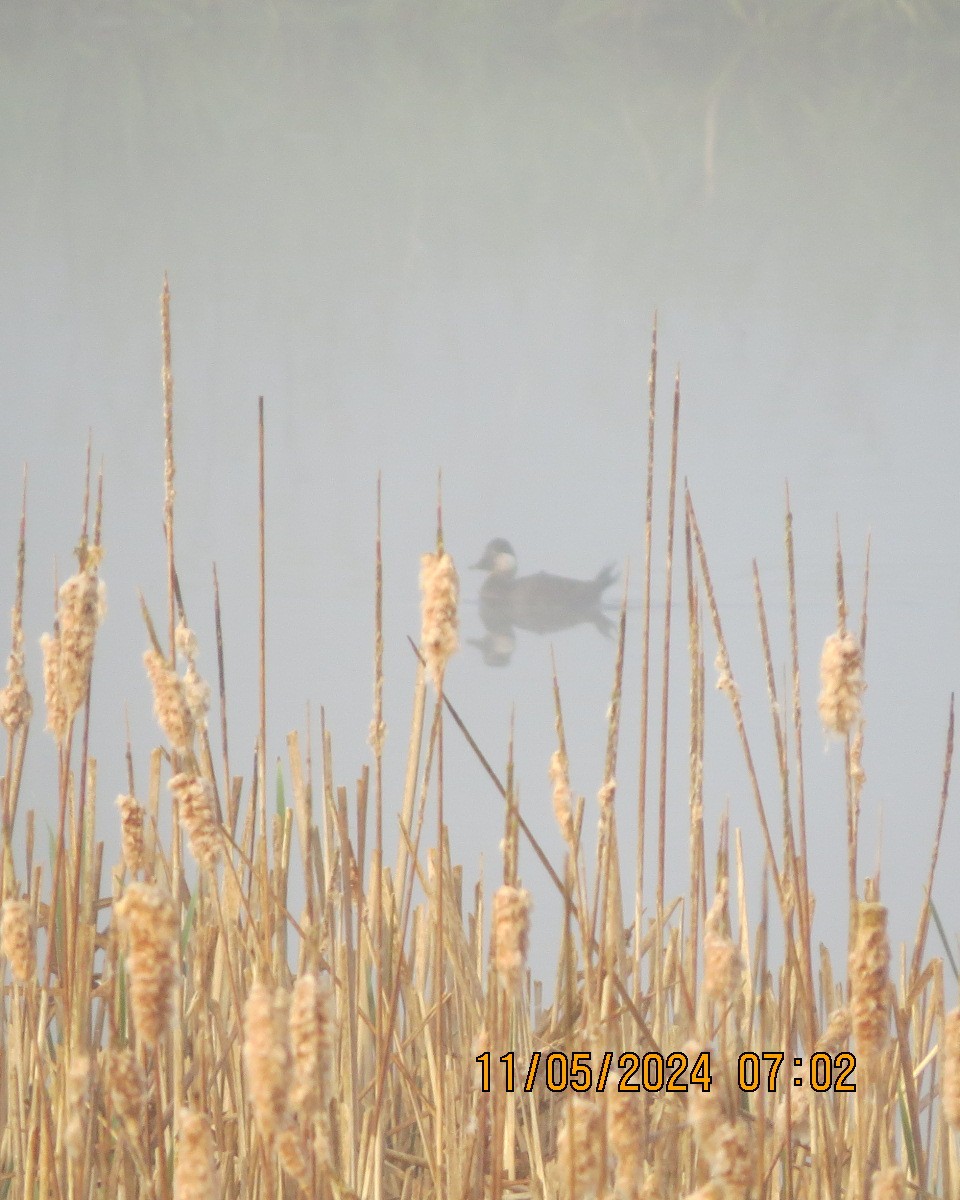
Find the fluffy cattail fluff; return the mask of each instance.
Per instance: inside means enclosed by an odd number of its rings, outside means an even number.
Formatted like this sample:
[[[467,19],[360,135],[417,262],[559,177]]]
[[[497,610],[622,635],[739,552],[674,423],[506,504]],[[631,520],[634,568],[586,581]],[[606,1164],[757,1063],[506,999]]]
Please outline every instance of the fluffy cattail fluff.
[[[722,646],[716,657],[715,664],[718,674],[716,688],[721,691],[734,703],[739,697],[739,690],[734,680],[726,652]]]
[[[18,604],[12,611],[12,648],[7,662],[8,684],[0,692],[0,720],[9,732],[16,733],[29,719],[32,713],[32,702],[24,673],[23,632],[21,610]]]
[[[277,1135],[276,1144],[277,1156],[284,1171],[297,1181],[301,1188],[305,1191],[309,1190],[310,1180],[309,1160],[303,1132],[294,1124],[290,1123]]]
[[[710,1180],[702,1187],[687,1195],[683,1200],[728,1200],[725,1190],[717,1181]]]
[[[553,809],[563,837],[569,846],[573,844],[574,829],[570,786],[566,756],[558,749],[552,753],[548,774],[553,786]]]
[[[63,738],[68,722],[66,707],[60,685],[60,634],[56,630],[54,634],[44,634],[40,640],[43,662],[43,672],[47,720],[46,728],[59,741]]]
[[[816,1050],[833,1055],[845,1047],[850,1037],[852,1025],[849,1009],[843,1006],[830,1013],[827,1028],[817,1041]]]
[[[518,995],[521,990],[529,939],[530,913],[532,902],[530,895],[525,889],[504,885],[495,893],[493,909],[493,946],[494,964],[502,987],[509,995]]]
[[[291,1080],[291,1058],[288,1042],[287,995],[280,989],[275,996],[264,982],[254,982],[244,1006],[244,1039],[243,1056],[250,1095],[258,1128],[265,1141],[272,1142],[289,1123],[290,1115],[288,1104]]]
[[[856,938],[849,962],[850,978],[850,1010],[855,1051],[858,1058],[868,1061],[876,1057],[886,1045],[888,1026],[888,972],[890,952],[887,930],[887,909],[883,904],[871,901],[862,901],[858,904]]]
[[[154,694],[154,710],[157,721],[174,750],[180,753],[188,753],[193,737],[193,721],[182,681],[160,652],[153,648],[144,652],[143,660]]]
[[[315,1113],[329,1097],[329,1090],[334,1062],[335,1036],[335,1012],[334,993],[329,977],[325,975],[320,980],[308,973],[299,977],[293,987],[289,1013],[289,1033],[293,1062],[294,1084],[291,1097],[294,1110],[308,1114]]]
[[[732,1123],[724,1123],[717,1132],[707,1154],[714,1181],[721,1184],[723,1200],[747,1200],[754,1182],[756,1173],[755,1144],[752,1128],[743,1120]]]
[[[741,959],[739,950],[723,929],[728,889],[728,884],[725,877],[721,882],[705,921],[704,946],[704,987],[708,996],[715,1001],[727,1002],[732,999],[739,982],[741,967]]]
[[[3,902],[0,918],[0,949],[10,963],[14,978],[21,983],[25,983],[34,977],[36,965],[35,932],[32,909],[28,901],[20,899],[9,899]]]
[[[63,583],[59,591],[58,619],[60,632],[59,687],[68,720],[77,712],[86,699],[92,665],[96,632],[106,612],[106,599],[105,586],[96,576],[96,564],[99,557],[91,548],[88,552],[86,567]]]
[[[74,1158],[81,1155],[84,1147],[85,1129],[85,1120],[89,1115],[89,1107],[91,1076],[91,1065],[89,1057],[83,1053],[71,1059],[68,1067],[65,1085],[65,1096],[67,1120],[64,1136],[65,1145],[69,1155]]]
[[[865,685],[862,674],[862,652],[856,638],[846,630],[841,630],[826,639],[821,656],[820,673],[822,688],[818,701],[818,709],[826,730],[845,735],[859,715],[862,695]]]
[[[205,1115],[183,1107],[179,1112],[177,1154],[174,1181],[174,1200],[216,1200],[220,1195],[220,1185],[214,1155],[213,1139],[208,1119]]]
[[[199,730],[206,730],[206,718],[210,702],[210,687],[197,671],[196,662],[198,647],[196,636],[181,620],[175,631],[175,640],[178,651],[187,659],[187,668],[183,677],[183,693],[194,727]]]
[[[906,1194],[906,1182],[903,1170],[895,1165],[875,1172],[873,1176],[870,1196],[872,1200],[905,1200]]]
[[[960,1131],[960,1008],[955,1008],[946,1015],[944,1022],[943,1039],[943,1070],[942,1103],[944,1115],[949,1125],[954,1129]]]
[[[687,1119],[692,1128],[699,1151],[708,1164],[713,1182],[719,1185],[724,1200],[745,1200],[754,1182],[755,1168],[755,1147],[749,1127],[742,1121],[731,1122],[727,1120],[722,1101],[716,1087],[705,1089],[700,1085],[690,1082],[687,1098]],[[703,1047],[689,1042],[683,1049],[689,1060],[694,1062]]]
[[[602,813],[609,815],[612,806],[616,791],[616,780],[610,777],[602,786],[598,792],[598,804]]]
[[[638,1092],[621,1091],[618,1080],[611,1084],[612,1090],[607,1089],[608,1105],[607,1125],[609,1141],[616,1157],[615,1193],[619,1200],[630,1200],[638,1195],[639,1177],[642,1164],[644,1123],[643,1118],[643,1094]]]
[[[785,1093],[785,1098],[779,1104],[775,1120],[775,1130],[778,1138],[784,1140],[788,1138],[794,1142],[803,1145],[809,1145],[811,1117],[811,1095],[808,1086],[797,1089],[793,1089]],[[789,1096],[789,1111],[786,1097]]]
[[[178,921],[172,898],[157,885],[139,882],[128,885],[116,908],[119,924],[127,946],[127,967],[131,1010],[139,1038],[149,1047],[155,1046],[162,1036],[172,1016],[176,988],[179,976]]]
[[[447,661],[459,647],[457,609],[459,586],[458,576],[450,555],[446,553],[428,553],[421,556],[420,578],[422,617],[421,651],[436,688],[440,690]]]
[[[200,865],[209,870],[214,871],[222,853],[221,829],[216,814],[213,786],[208,780],[198,775],[181,772],[171,778],[168,785],[178,804],[180,823],[188,834],[191,851]]]
[[[137,1139],[141,1134],[147,1090],[147,1083],[144,1071],[136,1057],[129,1049],[110,1051],[107,1066],[107,1086],[112,1107],[132,1138]]]
[[[602,1134],[602,1114],[597,1104],[592,1100],[576,1095],[565,1108],[565,1115],[557,1138],[556,1181],[560,1195],[565,1200],[594,1200],[598,1192],[606,1146]]]
[[[121,833],[121,846],[124,863],[131,877],[136,875],[145,867],[144,811],[134,796],[120,794],[117,798],[117,805],[120,811]]]

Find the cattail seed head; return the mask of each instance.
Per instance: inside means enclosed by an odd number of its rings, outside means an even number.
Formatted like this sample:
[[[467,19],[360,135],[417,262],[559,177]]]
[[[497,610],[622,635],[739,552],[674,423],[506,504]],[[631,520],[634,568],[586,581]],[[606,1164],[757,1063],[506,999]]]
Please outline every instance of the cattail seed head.
[[[127,946],[127,964],[131,1010],[138,1035],[149,1048],[155,1046],[165,1031],[172,1015],[179,972],[178,921],[172,898],[157,885],[139,882],[134,882],[128,885],[116,908],[119,925]]]
[[[110,1051],[107,1064],[107,1084],[110,1100],[114,1110],[123,1122],[129,1135],[135,1139],[140,1137],[147,1094],[147,1080],[142,1067],[134,1054],[128,1049]]]
[[[280,989],[275,996],[264,982],[255,982],[250,989],[244,1008],[244,1039],[243,1055],[250,1095],[257,1125],[265,1141],[272,1142],[289,1123],[290,1115],[288,1105],[291,1077],[291,1058],[288,1043],[287,997]]]
[[[207,870],[214,871],[222,853],[221,829],[216,815],[215,798],[213,787],[210,781],[198,775],[182,772],[170,778],[168,786],[177,801],[180,822],[188,835],[191,851],[198,862]]]
[[[68,720],[76,713],[84,702],[88,692],[96,632],[106,613],[106,586],[97,578],[92,551],[87,567],[65,581],[59,591],[58,619],[60,632],[59,687]]]
[[[18,604],[12,611],[12,647],[7,663],[8,684],[0,691],[0,721],[10,733],[16,733],[29,719],[32,714],[32,702],[24,672],[25,661],[23,648],[24,640],[21,609]]]
[[[457,608],[459,589],[458,576],[450,555],[444,552],[422,554],[420,578],[422,617],[421,651],[436,688],[440,690],[446,664],[459,645]]]
[[[296,1125],[289,1124],[278,1133],[276,1140],[277,1157],[284,1171],[294,1179],[305,1192],[309,1189],[310,1179],[309,1161],[303,1133]]]
[[[157,721],[174,750],[180,753],[188,753],[193,737],[193,722],[182,681],[160,652],[153,648],[144,652],[143,660],[154,694],[154,710]]]
[[[175,629],[175,643],[178,651],[187,661],[187,667],[182,680],[184,698],[194,727],[198,730],[206,730],[206,717],[210,703],[210,687],[197,671],[196,662],[198,651],[198,643],[195,633],[181,620]]]
[[[886,1044],[888,1028],[888,974],[890,950],[887,934],[887,909],[883,904],[871,901],[861,901],[858,905],[858,914],[856,936],[849,962],[850,978],[850,1010],[855,1051],[858,1057],[868,1061],[877,1056]]]
[[[572,845],[574,834],[571,794],[566,757],[560,749],[554,751],[551,757],[548,774],[553,786],[553,794],[552,799],[554,812],[563,838],[568,845]]]
[[[43,672],[47,720],[46,728],[58,742],[64,737],[68,721],[68,715],[60,684],[60,663],[61,645],[59,631],[52,634],[44,634],[40,640],[43,662]]]
[[[960,1008],[956,1008],[946,1014],[943,1032],[943,1073],[942,1102],[944,1115],[949,1125],[954,1129],[960,1131]]]
[[[818,710],[826,730],[842,735],[847,733],[859,715],[861,707],[861,699],[865,686],[862,673],[862,652],[856,638],[848,631],[842,630],[826,638],[820,661],[820,673],[822,688],[818,701]]]
[[[216,1200],[220,1195],[220,1184],[214,1156],[214,1144],[209,1122],[205,1115],[183,1107],[179,1112],[177,1156],[174,1180],[174,1200]]]
[[[566,1108],[565,1114],[557,1139],[556,1182],[563,1200],[592,1200],[597,1195],[605,1151],[605,1144],[602,1134],[602,1115],[598,1105],[592,1100],[576,1095]]]
[[[845,1005],[830,1013],[827,1028],[821,1035],[816,1044],[816,1050],[833,1055],[846,1046],[850,1038],[852,1027],[850,1012]]]
[[[336,1031],[335,1024],[335,998],[329,975],[319,980],[308,972],[297,979],[292,992],[289,1015],[289,1033],[293,1062],[294,1084],[292,1091],[292,1105],[298,1111],[311,1114],[317,1111],[328,1097],[333,1068]]]
[[[83,1151],[85,1135],[85,1121],[89,1114],[90,1091],[92,1080],[90,1058],[84,1054],[78,1054],[68,1064],[65,1086],[65,1097],[67,1116],[64,1141],[68,1154],[75,1158],[80,1156]]]
[[[504,885],[495,893],[493,909],[493,950],[495,967],[502,987],[509,995],[518,995],[521,990],[529,940],[530,914],[532,899],[525,889]]]
[[[25,983],[34,977],[36,967],[35,930],[32,909],[28,901],[20,899],[9,899],[4,901],[0,913],[0,949],[10,963],[14,978],[20,983]]]
[[[892,1166],[875,1172],[873,1176],[870,1195],[871,1200],[905,1200],[906,1194],[906,1181],[904,1173],[900,1167]]]
[[[616,1157],[616,1170],[614,1187],[617,1197],[637,1197],[643,1149],[644,1117],[642,1093],[621,1090],[618,1080],[608,1092],[608,1110],[607,1125],[610,1144]]]
[[[739,983],[741,968],[741,957],[738,949],[724,930],[724,919],[727,901],[728,883],[724,877],[705,920],[704,947],[704,987],[707,994],[713,1000],[723,1002],[731,1000]]]
[[[136,876],[145,866],[144,811],[134,796],[120,794],[117,798],[117,805],[120,811],[121,833],[121,847],[125,866],[131,877]]]

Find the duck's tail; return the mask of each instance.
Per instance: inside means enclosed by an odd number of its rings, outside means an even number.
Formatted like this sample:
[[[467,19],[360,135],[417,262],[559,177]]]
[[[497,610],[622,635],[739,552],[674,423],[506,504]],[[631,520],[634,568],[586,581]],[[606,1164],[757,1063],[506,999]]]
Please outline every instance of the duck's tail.
[[[607,563],[598,573],[595,578],[594,582],[598,592],[598,596],[615,582],[619,576],[619,570],[615,563]]]

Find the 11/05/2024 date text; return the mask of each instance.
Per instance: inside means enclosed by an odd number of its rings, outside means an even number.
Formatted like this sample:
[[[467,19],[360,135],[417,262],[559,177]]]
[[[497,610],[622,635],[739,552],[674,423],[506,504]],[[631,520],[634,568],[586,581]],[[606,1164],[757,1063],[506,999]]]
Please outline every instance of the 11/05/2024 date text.
[[[517,1075],[516,1053],[511,1051],[500,1056],[499,1062],[502,1066],[504,1092],[515,1092],[519,1083],[524,1092],[531,1093],[539,1076],[549,1091],[605,1092],[614,1063],[614,1052],[606,1051],[601,1054],[599,1069],[594,1077],[593,1057],[589,1051],[532,1053],[522,1080]],[[702,1050],[691,1059],[685,1052],[664,1053],[624,1051],[616,1059],[618,1074],[610,1084],[620,1092],[667,1092],[686,1093],[694,1086],[709,1092],[713,1081],[709,1050]],[[816,1092],[855,1092],[856,1086],[851,1077],[856,1065],[855,1055],[844,1051],[834,1056],[819,1051],[806,1060],[793,1058],[793,1068],[802,1069],[806,1064],[806,1073],[791,1076],[788,1082],[797,1087],[807,1083]],[[765,1086],[767,1093],[775,1093],[785,1056],[782,1051],[744,1052],[737,1059],[737,1085],[742,1092],[753,1092]],[[475,1058],[481,1069],[481,1092],[491,1091],[491,1053],[486,1051]]]

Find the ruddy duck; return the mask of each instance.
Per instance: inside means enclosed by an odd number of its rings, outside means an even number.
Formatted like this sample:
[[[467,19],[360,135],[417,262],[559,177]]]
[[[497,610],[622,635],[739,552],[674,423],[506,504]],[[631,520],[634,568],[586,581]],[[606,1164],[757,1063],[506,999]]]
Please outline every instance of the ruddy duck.
[[[593,580],[579,580],[542,572],[517,578],[517,560],[510,542],[498,537],[488,544],[483,555],[473,568],[489,572],[480,589],[479,605],[481,618],[489,634],[504,637],[517,628],[542,634],[555,632],[584,623],[592,623],[604,635],[609,636],[616,625],[601,609],[602,594],[618,578],[614,565],[606,565]]]

